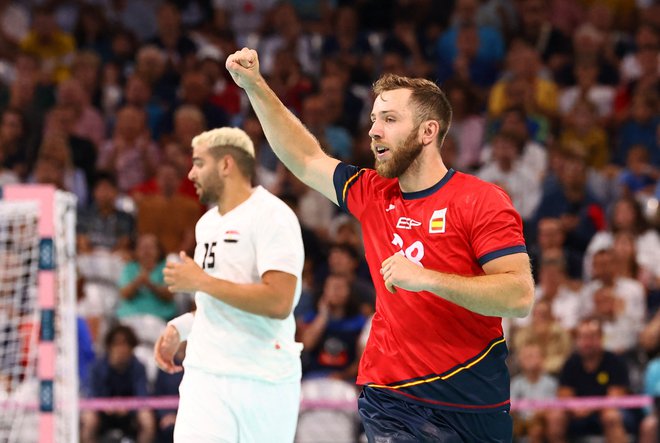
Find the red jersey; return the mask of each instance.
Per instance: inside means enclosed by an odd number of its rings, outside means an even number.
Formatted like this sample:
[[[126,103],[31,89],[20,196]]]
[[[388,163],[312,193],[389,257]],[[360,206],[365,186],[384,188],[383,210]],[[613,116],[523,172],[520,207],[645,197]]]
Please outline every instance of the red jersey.
[[[427,190],[411,193],[402,193],[397,179],[386,179],[369,169],[360,169],[341,163],[333,174],[339,205],[361,221],[366,257],[377,294],[376,309],[369,338],[359,366],[358,384],[391,390],[411,400],[444,409],[491,411],[495,408],[507,408],[509,404],[509,376],[505,361],[508,353],[501,326],[501,318],[477,314],[429,292],[412,292],[397,288],[394,295],[387,290],[380,272],[381,262],[397,252],[425,268],[443,273],[471,276],[484,275],[482,266],[489,261],[505,255],[526,252],[521,219],[505,192],[496,186],[469,175],[450,170],[441,181]]]

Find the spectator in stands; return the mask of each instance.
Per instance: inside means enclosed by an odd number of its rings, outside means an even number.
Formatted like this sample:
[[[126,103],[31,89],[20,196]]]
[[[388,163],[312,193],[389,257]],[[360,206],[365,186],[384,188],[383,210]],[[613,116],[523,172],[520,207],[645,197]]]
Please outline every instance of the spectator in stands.
[[[319,91],[325,100],[326,111],[329,123],[338,126],[346,128],[351,134],[355,134],[359,127],[361,115],[364,104],[353,92],[349,86],[347,75],[340,73],[329,73],[322,76],[319,82]]]
[[[172,293],[168,289],[164,281],[163,270],[165,266],[164,256],[157,237],[150,233],[144,233],[137,238],[134,254],[135,260],[127,263],[122,271],[118,285],[120,289],[121,300],[117,310],[117,317],[121,320],[129,318],[152,316],[159,317],[164,323],[176,316],[177,312]]]
[[[498,131],[504,131],[513,133],[525,141],[520,160],[526,170],[536,178],[540,183],[546,174],[548,163],[548,154],[543,146],[535,136],[539,131],[537,122],[532,118],[530,118],[523,106],[508,108],[503,112],[496,125]],[[492,149],[492,145],[488,144],[483,147],[481,154],[481,161],[483,165],[493,162]]]
[[[581,287],[579,281],[572,281],[568,279],[564,252],[560,249],[551,249],[544,252],[540,261],[539,278],[539,285],[536,286],[536,299],[548,302],[551,306],[552,315],[566,331],[572,332],[577,325],[581,309]]]
[[[318,94],[310,94],[305,97],[302,106],[301,120],[329,154],[345,161],[349,160],[352,155],[352,139],[350,133],[343,127],[330,124],[328,117],[325,111],[325,101],[322,95]]]
[[[299,323],[300,333],[300,339],[307,355],[307,365],[303,369],[306,377],[325,376],[353,382],[357,375],[358,364],[360,357],[358,353],[358,340],[367,318],[361,313],[357,297],[352,293],[349,281],[345,276],[330,274],[323,285],[323,290],[317,302],[315,311],[307,313]]]
[[[84,173],[88,189],[92,189],[96,172],[97,148],[93,142],[86,138],[80,137],[74,134],[74,127],[76,119],[76,111],[74,106],[70,105],[60,104],[51,109],[47,116],[44,131],[45,138],[58,137],[63,138],[67,143],[71,157],[74,166],[81,169]]]
[[[637,263],[642,274],[654,274],[660,259],[660,236],[657,231],[650,227],[644,216],[641,206],[636,200],[628,197],[622,197],[615,202],[612,208],[607,230],[596,233],[590,242],[585,255],[583,267],[585,280],[592,276],[592,260],[595,253],[600,250],[613,247],[614,238],[617,233],[622,231],[631,233],[635,240]]]
[[[163,50],[153,44],[140,47],[135,58],[135,62],[134,73],[148,82],[152,89],[154,97],[159,104],[167,108],[171,107],[177,98],[177,91],[179,84],[179,77],[174,75],[166,75],[167,62],[166,55]]]
[[[198,71],[189,71],[182,76],[180,87],[180,99],[173,103],[170,111],[164,115],[159,133],[161,137],[169,135],[174,131],[174,113],[183,105],[191,105],[196,107],[202,112],[208,128],[214,128],[227,126],[229,122],[229,117],[223,109],[211,102],[211,93],[212,93],[210,81],[204,74]]]
[[[587,186],[587,174],[586,153],[580,150],[564,151],[558,179],[558,186],[549,186],[545,187],[543,196],[537,210],[536,215],[537,220],[548,217],[559,218],[566,236],[566,246],[578,253],[583,254],[595,233],[605,227],[605,215],[599,202]]]
[[[607,56],[605,49],[607,44],[605,38],[605,34],[598,30],[594,24],[590,23],[584,23],[572,34],[573,44],[573,53],[572,58],[556,76],[557,82],[564,86],[570,86],[575,85],[578,80],[575,74],[575,68],[577,64],[583,61],[588,61],[594,64],[596,76],[593,83],[597,83],[610,86],[617,86],[619,82],[619,77],[617,69],[618,63]]]
[[[71,35],[60,30],[56,21],[53,8],[48,5],[43,5],[36,8],[32,11],[33,18],[31,30],[21,42],[20,46],[22,51],[37,56],[41,62],[42,76],[57,84],[69,77],[69,68],[75,48],[75,43]]]
[[[575,85],[568,87],[562,89],[559,98],[559,109],[562,116],[567,117],[578,100],[587,100],[593,103],[596,107],[597,111],[598,121],[602,123],[608,123],[613,116],[615,95],[616,91],[613,86],[604,84],[600,81],[599,76],[600,69],[596,60],[592,58],[580,58],[575,61],[573,68],[573,75],[575,78]]]
[[[618,178],[621,189],[624,196],[635,198],[647,198],[653,194],[660,172],[650,161],[651,157],[649,152],[645,145],[632,145],[628,151],[626,161],[626,166],[620,173]]]
[[[105,61],[109,60],[111,52],[111,28],[104,10],[101,5],[88,3],[80,6],[79,12],[73,32],[73,36],[76,43],[76,47],[80,50],[87,50],[97,54],[101,59]]]
[[[158,140],[158,128],[165,112],[163,105],[156,100],[153,96],[152,86],[150,82],[142,77],[134,74],[129,77],[126,81],[123,92],[124,101],[126,105],[130,105],[142,110],[147,114],[147,125],[154,139]]]
[[[102,61],[99,55],[95,52],[91,50],[80,50],[74,56],[71,67],[71,76],[79,82],[90,104],[97,110],[101,105],[101,73]]]
[[[563,146],[569,146],[578,145],[585,151],[587,166],[597,170],[601,170],[609,163],[611,155],[609,147],[608,137],[606,131],[599,125],[596,105],[585,99],[575,101],[571,110],[564,118],[564,129],[560,132],[559,143]]]
[[[272,8],[276,5],[277,0],[219,0],[213,2],[214,12],[214,27],[220,31],[231,31],[236,33],[236,40],[239,48],[248,44],[248,38],[256,34],[257,35],[264,30],[264,25]]]
[[[489,114],[495,118],[499,117],[504,110],[514,106],[522,106],[530,115],[534,115],[537,120],[546,119],[552,120],[557,116],[558,106],[558,89],[555,83],[542,74],[544,66],[537,51],[527,43],[520,41],[514,41],[507,55],[507,74],[494,85],[490,92],[488,107]],[[535,0],[525,0],[530,2]]]
[[[479,6],[479,2],[475,0],[457,0],[451,19],[451,26],[442,34],[438,40],[436,48],[440,63],[445,63],[452,66],[460,54],[459,45],[459,35],[463,27],[475,27],[477,46],[474,56],[478,59],[491,63],[498,63],[504,58],[505,52],[505,45],[500,31],[496,28],[479,23],[477,23],[477,11]]]
[[[449,135],[454,137],[457,141],[459,154],[456,164],[456,169],[467,172],[475,170],[480,164],[480,158],[485,132],[485,119],[480,113],[480,100],[477,91],[469,83],[457,81],[444,85],[444,89],[452,106],[452,123],[449,130]]]
[[[194,225],[201,214],[200,207],[195,201],[179,192],[181,180],[175,164],[168,162],[163,162],[158,165],[156,176],[157,189],[155,193],[146,194],[137,199],[137,213],[136,218],[138,234],[153,234],[161,245],[166,255],[172,253],[177,254],[181,251],[186,251],[191,257],[195,246]],[[170,215],[176,213],[176,218]]]
[[[59,189],[73,193],[77,197],[79,207],[85,207],[89,201],[89,191],[86,178],[84,172],[79,168],[74,165],[70,146],[67,139],[60,135],[52,135],[43,140],[42,144],[39,151],[33,172],[28,178],[28,182],[32,183],[49,184],[53,185]]]
[[[660,167],[660,146],[658,142],[658,127],[660,127],[660,115],[658,112],[658,97],[641,91],[632,97],[631,117],[625,120],[619,131],[619,138],[614,157],[614,161],[620,165],[624,165],[628,152],[632,146],[639,145],[643,145],[647,147],[651,155],[651,163],[657,167]]]
[[[42,136],[41,129],[43,126],[46,109],[54,103],[53,89],[49,86],[40,85],[37,80],[38,73],[33,72],[30,67],[28,72],[24,74],[19,73],[9,86],[9,93],[5,108],[15,110],[22,113],[25,122],[26,150],[26,156],[30,167],[33,165]],[[27,61],[26,65],[35,62],[34,58],[27,56],[19,56]]]
[[[264,36],[259,43],[259,52],[263,55],[260,64],[266,76],[270,77],[275,71],[282,68],[281,64],[285,63],[299,71],[299,75],[319,75],[320,65],[312,37],[305,32],[293,5],[287,1],[276,4],[269,15],[270,24],[272,28],[272,32]],[[280,54],[287,54],[286,58],[281,58]]]
[[[512,132],[501,131],[492,139],[492,151],[493,161],[477,171],[477,176],[483,180],[493,183],[501,187],[510,197],[514,206],[521,216],[524,222],[528,222],[534,214],[541,197],[541,188],[540,183],[536,177],[526,169],[520,160],[521,155],[524,148],[525,140]]]
[[[514,331],[512,337],[512,341],[514,352],[522,348],[524,344],[533,341],[538,343],[544,351],[543,360],[543,370],[550,374],[558,374],[561,368],[572,349],[572,342],[569,334],[553,316],[551,302],[548,300],[541,299],[536,302],[532,310],[530,324]]]
[[[224,62],[226,57],[222,50],[214,45],[208,44],[200,48],[197,54],[199,69],[208,79],[212,90],[210,100],[213,104],[220,107],[229,115],[235,115],[241,113],[241,98],[240,89],[231,79],[226,69],[224,69]]]
[[[112,138],[103,143],[100,150],[97,165],[99,169],[109,171],[116,175],[119,189],[122,193],[129,193],[132,189],[153,177],[159,160],[160,154],[156,145],[151,138],[146,125],[146,116],[144,111],[130,105],[126,105],[118,111],[116,124]]]
[[[99,111],[92,106],[90,97],[79,80],[75,78],[70,78],[60,83],[57,88],[56,104],[70,106],[74,112],[74,121],[72,124],[72,134],[82,138],[87,139],[93,142],[98,149],[106,136],[105,129],[105,123]]]
[[[618,337],[627,343],[626,349],[621,349],[622,346],[617,345],[612,348],[606,346],[606,350],[615,351],[630,350],[637,342],[637,336],[641,329],[646,318],[646,293],[641,283],[637,280],[620,276],[617,271],[618,265],[612,248],[603,248],[594,254],[592,264],[592,280],[584,286],[582,298],[582,312],[586,315],[592,313],[601,317],[601,327],[603,327],[602,319],[606,318],[611,323],[619,321],[618,328],[628,328],[631,330],[624,336]],[[612,293],[600,293],[598,301],[595,296],[603,288],[611,289]],[[608,325],[606,332],[613,328]],[[607,303],[614,302],[614,307]],[[613,301],[609,295],[615,296]],[[599,302],[601,306],[597,306]]]
[[[146,374],[144,365],[138,361],[133,352],[138,343],[137,338],[133,330],[125,326],[116,326],[107,333],[105,340],[106,354],[98,359],[92,369],[91,378],[91,396],[96,398],[123,397],[144,397],[148,395]],[[117,440],[125,437],[134,438],[137,443],[150,443],[155,435],[155,423],[152,411],[146,408],[141,408],[137,412],[122,410],[116,410],[101,412],[86,410],[81,415],[81,443],[95,443],[97,439],[112,436]]]
[[[613,287],[603,286],[596,290],[593,296],[593,311],[591,315],[599,320],[602,326],[603,332],[603,348],[608,351],[612,352],[625,358],[631,354],[636,353],[636,347],[638,343],[638,336],[641,326],[638,322],[639,320],[631,315],[630,310],[625,309],[627,300],[618,296]]]
[[[335,10],[333,32],[324,39],[322,47],[322,57],[327,58],[336,58],[349,70],[351,83],[368,84],[373,80],[375,60],[371,45],[365,32],[360,29],[356,10],[354,6],[344,5]]]
[[[268,79],[275,89],[272,90],[282,99],[284,104],[289,108],[297,115],[301,115],[303,108],[303,99],[313,91],[313,81],[303,72],[294,52],[286,47],[277,50],[273,56],[274,60],[273,68],[269,74]]]
[[[548,217],[538,220],[536,227],[536,242],[529,246],[528,252],[530,256],[534,276],[537,282],[539,279],[539,270],[541,267],[541,262],[548,251],[561,250],[566,273],[569,278],[582,280],[582,255],[565,246],[566,235],[563,230],[561,219]]]
[[[361,262],[358,250],[351,244],[347,242],[336,242],[330,245],[328,253],[328,270],[330,274],[337,274],[346,278],[351,288],[351,292],[356,295],[362,311],[366,316],[370,315],[374,312],[376,300],[375,290],[370,279],[366,278],[358,272],[365,264]],[[336,239],[341,241],[341,238]]]
[[[0,115],[0,148],[2,159],[0,163],[4,168],[14,173],[19,178],[25,178],[28,172],[30,163],[29,154],[26,121],[24,115],[20,110],[12,108],[6,108]]]
[[[546,373],[543,367],[543,349],[539,343],[532,341],[526,343],[517,351],[516,355],[521,372],[511,379],[511,401],[530,399],[534,400],[551,399],[556,396],[558,385],[556,378]],[[529,443],[543,443],[548,431],[545,417],[546,411],[542,410],[535,411],[524,410],[513,413],[514,427],[514,436],[519,438],[526,436]]]
[[[516,3],[520,19],[518,32],[527,43],[537,51],[544,63],[549,67],[552,72],[557,72],[570,60],[571,48],[571,43],[569,38],[551,24],[550,19],[550,10],[543,0],[524,0]]]
[[[118,194],[117,183],[113,175],[105,172],[98,172],[93,192],[93,202],[91,207],[80,211],[78,215],[78,224],[76,229],[78,249],[79,254],[92,253],[96,248],[115,252],[124,257],[130,256],[130,244],[134,229],[134,217],[123,211],[116,209],[115,204]]]
[[[171,2],[163,2],[158,6],[157,13],[157,34],[148,43],[153,44],[163,50],[166,57],[166,70],[170,73],[165,75],[176,76],[195,66],[197,47],[196,43],[189,37],[186,34],[181,22],[181,14],[177,3]]]
[[[629,385],[629,375],[624,361],[614,354],[603,349],[603,333],[601,323],[596,318],[584,318],[578,325],[576,332],[576,350],[565,363],[560,373],[558,396],[562,398],[597,396],[615,397],[627,394]],[[555,442],[565,441],[569,438],[588,435],[604,435],[609,442],[627,442],[626,430],[633,431],[636,424],[633,413],[629,410],[621,410],[614,408],[600,408],[598,409],[581,409],[570,411],[555,409],[548,411],[549,440]]]

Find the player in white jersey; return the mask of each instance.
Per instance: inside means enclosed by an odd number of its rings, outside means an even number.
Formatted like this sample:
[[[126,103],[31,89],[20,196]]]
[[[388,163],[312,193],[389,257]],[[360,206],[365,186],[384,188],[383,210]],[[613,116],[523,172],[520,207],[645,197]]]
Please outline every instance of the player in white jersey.
[[[263,188],[250,186],[254,164],[254,147],[246,133],[236,128],[221,128],[202,133],[193,139],[193,165],[189,174],[203,203],[218,205],[204,214],[196,225],[196,246],[193,260],[181,251],[179,263],[168,263],[164,272],[170,291],[195,291],[196,312],[178,317],[170,322],[156,344],[155,359],[161,368],[169,372],[181,371],[172,359],[181,343],[187,340],[184,377],[180,387],[180,402],[173,437],[176,443],[193,442],[293,442],[299,408],[301,371],[300,354],[302,346],[294,341],[295,323],[291,312],[299,299],[304,255],[300,226],[294,213],[287,205]]]

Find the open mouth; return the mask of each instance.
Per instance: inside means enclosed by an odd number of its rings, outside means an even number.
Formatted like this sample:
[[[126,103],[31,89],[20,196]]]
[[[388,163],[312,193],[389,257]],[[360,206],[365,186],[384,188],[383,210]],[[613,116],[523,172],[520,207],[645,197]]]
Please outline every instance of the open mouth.
[[[378,146],[374,146],[375,154],[376,152],[377,157],[381,157],[385,155],[389,150],[390,149],[386,147],[381,145],[376,145]]]

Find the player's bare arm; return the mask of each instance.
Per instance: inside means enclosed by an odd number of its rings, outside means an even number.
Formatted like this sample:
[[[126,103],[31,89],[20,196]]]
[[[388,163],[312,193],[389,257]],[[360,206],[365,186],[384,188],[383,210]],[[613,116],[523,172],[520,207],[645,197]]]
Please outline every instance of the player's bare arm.
[[[292,309],[297,281],[297,276],[279,271],[268,271],[263,274],[261,283],[245,284],[239,284],[213,277],[207,273],[189,257],[181,251],[181,263],[168,262],[164,271],[165,281],[170,291],[175,292],[179,291],[188,292],[202,291],[236,308],[255,314],[272,318],[283,319],[289,315]]]
[[[522,317],[527,316],[533,303],[534,287],[528,255],[520,253],[503,256],[490,261],[482,267],[486,275],[469,277],[442,273],[421,267],[399,254],[395,254],[383,261],[381,271],[387,289],[394,293],[397,287],[410,291],[427,291],[474,312],[487,316]]]
[[[226,67],[237,85],[244,89],[261,124],[265,135],[273,150],[288,169],[292,171],[301,181],[320,192],[336,204],[337,200],[333,183],[333,174],[339,161],[327,155],[322,149],[318,141],[304,126],[283,104],[267,84],[259,71],[259,63],[256,51],[244,48],[227,57]]]
[[[162,332],[154,346],[154,356],[157,366],[166,372],[171,374],[183,370],[182,366],[174,364],[174,357],[181,344],[180,335],[177,329],[173,325],[168,325],[163,332]]]

